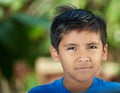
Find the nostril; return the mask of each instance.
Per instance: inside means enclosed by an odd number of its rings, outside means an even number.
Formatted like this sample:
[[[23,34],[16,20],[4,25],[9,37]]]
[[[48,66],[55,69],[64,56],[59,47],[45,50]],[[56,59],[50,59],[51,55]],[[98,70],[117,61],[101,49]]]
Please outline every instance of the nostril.
[[[86,57],[81,57],[77,60],[80,62],[89,62],[90,60],[90,58]]]

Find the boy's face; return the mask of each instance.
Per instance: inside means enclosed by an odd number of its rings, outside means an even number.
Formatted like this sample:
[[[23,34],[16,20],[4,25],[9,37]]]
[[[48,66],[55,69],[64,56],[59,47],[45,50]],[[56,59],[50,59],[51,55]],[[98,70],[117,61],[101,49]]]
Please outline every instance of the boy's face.
[[[78,31],[73,31],[67,34],[63,35],[63,36],[58,48],[58,52],[53,48],[55,47],[51,47],[51,54],[53,58],[57,61],[60,61],[63,67],[64,71],[64,77],[67,79],[71,79],[76,81],[79,82],[87,81],[92,80],[95,75],[99,69],[101,64],[102,59],[103,60],[106,60],[107,56],[107,45],[104,46],[104,49],[100,38],[100,37],[99,33],[96,33],[88,31],[84,30],[86,31],[76,32]]]

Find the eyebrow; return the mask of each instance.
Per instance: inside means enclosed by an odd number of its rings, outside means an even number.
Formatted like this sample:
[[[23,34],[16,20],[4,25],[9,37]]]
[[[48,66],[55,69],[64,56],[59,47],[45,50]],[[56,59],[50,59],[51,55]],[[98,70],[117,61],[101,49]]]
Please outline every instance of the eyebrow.
[[[63,45],[65,46],[63,47],[74,46],[80,46],[78,44],[72,43],[68,43]]]
[[[75,46],[80,46],[80,45],[73,43],[68,43],[63,45],[64,47]],[[85,45],[100,45],[100,43],[98,42],[90,42]]]
[[[100,45],[100,43],[96,42],[91,42],[86,45]]]

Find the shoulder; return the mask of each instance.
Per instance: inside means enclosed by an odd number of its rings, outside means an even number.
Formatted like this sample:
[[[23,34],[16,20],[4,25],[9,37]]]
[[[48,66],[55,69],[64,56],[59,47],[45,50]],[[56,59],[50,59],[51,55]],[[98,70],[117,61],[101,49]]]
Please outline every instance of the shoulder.
[[[105,80],[99,78],[95,78],[95,82],[97,82],[97,85],[102,86],[106,87],[104,86],[108,87],[107,86],[109,87],[110,86],[114,87],[112,86],[119,87],[120,89],[120,83],[116,82],[105,81]]]
[[[38,86],[34,87],[31,89],[30,89],[28,93],[53,93],[53,91],[56,91],[57,87],[57,82],[61,79],[57,80],[51,83]]]
[[[34,88],[30,89],[28,93],[39,93],[39,92],[42,93],[43,89],[44,89],[44,86],[35,86],[37,87],[32,87]],[[40,92],[40,91],[41,91],[41,92]]]
[[[95,80],[97,84],[98,88],[98,90],[102,90],[107,92],[105,93],[111,93],[111,92],[116,93],[120,93],[120,83],[114,82],[105,81],[105,80],[98,78],[95,79]],[[109,92],[108,92],[108,91],[109,91]]]
[[[53,90],[54,86],[54,82],[52,83],[46,84],[38,86],[32,88],[28,93],[49,93],[47,92],[52,93],[50,92],[52,87]]]

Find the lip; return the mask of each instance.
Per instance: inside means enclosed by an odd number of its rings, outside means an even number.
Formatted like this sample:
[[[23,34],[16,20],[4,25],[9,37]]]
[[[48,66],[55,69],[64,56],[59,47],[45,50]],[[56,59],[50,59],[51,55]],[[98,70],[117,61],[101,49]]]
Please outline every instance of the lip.
[[[82,71],[87,71],[91,69],[93,67],[78,67],[76,68],[75,69],[75,70]]]

